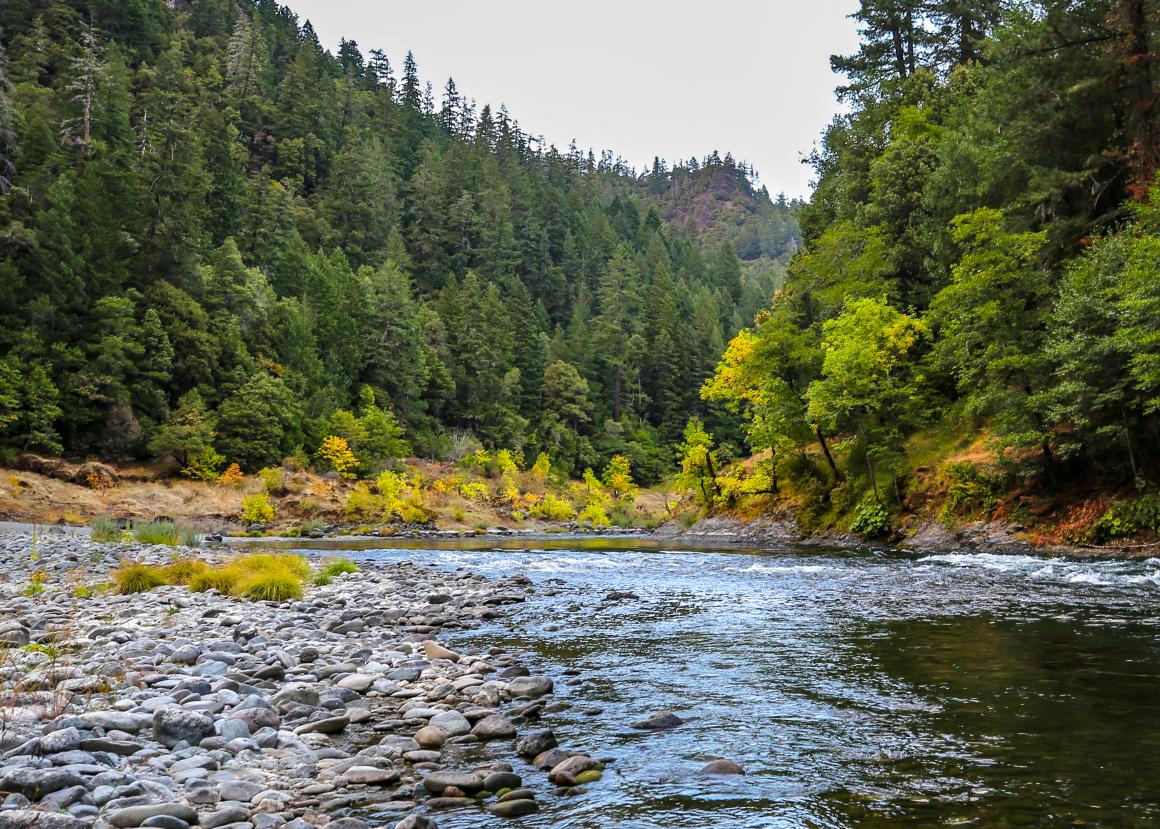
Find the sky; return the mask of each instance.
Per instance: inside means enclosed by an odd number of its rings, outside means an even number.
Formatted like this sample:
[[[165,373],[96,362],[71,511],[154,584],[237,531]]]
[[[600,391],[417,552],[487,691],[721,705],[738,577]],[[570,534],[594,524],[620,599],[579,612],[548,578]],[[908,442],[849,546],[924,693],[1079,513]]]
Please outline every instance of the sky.
[[[408,48],[413,51],[422,79],[433,83],[439,101],[446,78],[453,77],[461,95],[496,107],[503,102],[523,128],[564,150],[573,138],[582,149],[609,149],[639,169],[659,156],[668,160],[702,158],[714,149],[753,164],[771,193],[808,197],[813,171],[802,162],[839,108],[833,90],[840,79],[830,71],[829,55],[857,50],[856,25],[848,19],[858,0],[668,0],[591,0],[582,4],[535,0],[282,0],[304,20],[310,19],[324,46],[334,52],[341,37],[355,40],[364,54],[377,47],[384,50],[398,73]]]

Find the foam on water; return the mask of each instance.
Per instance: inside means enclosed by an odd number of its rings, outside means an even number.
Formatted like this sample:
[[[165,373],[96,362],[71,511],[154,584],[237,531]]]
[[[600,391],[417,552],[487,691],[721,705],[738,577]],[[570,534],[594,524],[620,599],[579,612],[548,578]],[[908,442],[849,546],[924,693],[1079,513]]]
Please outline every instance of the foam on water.
[[[1141,560],[1078,561],[1070,559],[1053,559],[1045,563],[1042,557],[985,553],[948,553],[929,555],[917,560],[917,564],[931,566],[948,566],[958,568],[977,568],[1007,574],[1025,574],[1028,579],[1058,581],[1080,585],[1109,586],[1138,585],[1160,586],[1160,559],[1152,558]]]

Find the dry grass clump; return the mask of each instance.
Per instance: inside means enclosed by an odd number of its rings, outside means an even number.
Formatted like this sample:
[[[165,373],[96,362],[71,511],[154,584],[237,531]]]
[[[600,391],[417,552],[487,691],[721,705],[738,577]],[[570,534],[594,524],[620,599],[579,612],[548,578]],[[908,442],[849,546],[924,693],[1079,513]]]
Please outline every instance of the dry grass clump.
[[[125,563],[112,572],[111,576],[118,592],[124,594],[147,592],[168,583],[163,568],[139,563]]]

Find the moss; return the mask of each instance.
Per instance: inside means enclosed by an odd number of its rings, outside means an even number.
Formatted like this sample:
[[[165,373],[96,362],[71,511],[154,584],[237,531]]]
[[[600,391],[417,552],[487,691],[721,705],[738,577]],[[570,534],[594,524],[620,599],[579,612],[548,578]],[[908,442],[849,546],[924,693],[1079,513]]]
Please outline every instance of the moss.
[[[595,769],[591,769],[582,772],[575,777],[577,783],[582,784],[599,781],[603,776],[601,771]]]

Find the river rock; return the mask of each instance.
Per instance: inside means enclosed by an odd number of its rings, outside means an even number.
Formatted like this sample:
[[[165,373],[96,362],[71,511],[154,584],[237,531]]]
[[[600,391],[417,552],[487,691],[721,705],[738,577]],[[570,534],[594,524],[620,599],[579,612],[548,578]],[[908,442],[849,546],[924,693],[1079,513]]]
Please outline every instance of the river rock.
[[[504,715],[496,713],[489,715],[478,721],[470,732],[483,741],[515,738],[517,732],[513,723]]]
[[[472,727],[469,721],[458,711],[447,711],[435,715],[429,719],[429,726],[441,729],[451,736],[462,736],[472,732]]]
[[[395,824],[394,829],[438,829],[437,823],[432,819],[424,815],[416,814],[412,814]]]
[[[382,768],[371,766],[355,766],[350,768],[343,774],[342,779],[345,784],[354,784],[384,786],[397,782],[401,777],[401,772],[394,768]]]
[[[202,815],[200,824],[205,829],[218,829],[229,824],[247,821],[251,815],[249,809],[239,804],[231,803],[216,811]]]
[[[538,812],[539,806],[536,801],[529,799],[517,799],[497,802],[486,807],[487,812],[500,817],[511,818],[529,815]]]
[[[450,737],[448,733],[442,729],[435,726],[425,726],[415,733],[414,738],[420,747],[430,749],[434,749],[442,747]]]
[[[290,683],[285,685],[270,698],[269,702],[278,709],[284,711],[295,705],[300,705],[315,708],[319,706],[320,700],[318,692],[310,685],[306,683]]]
[[[198,814],[190,807],[180,803],[171,802],[159,804],[132,806],[118,810],[108,816],[109,823],[118,829],[128,829],[132,827],[140,827],[146,819],[159,815],[163,815],[176,818],[190,825],[198,824]]]
[[[336,683],[339,687],[355,691],[361,693],[367,691],[375,681],[375,677],[369,674],[355,673],[343,678]]]
[[[522,757],[534,757],[554,748],[558,745],[557,739],[550,728],[542,728],[527,733],[516,743],[516,750]]]
[[[444,659],[454,662],[458,662],[461,658],[460,654],[440,645],[431,639],[423,643],[424,652],[428,660]]]
[[[726,776],[733,775],[743,775],[746,773],[744,768],[735,762],[727,759],[718,759],[706,764],[700,771],[701,774]]]
[[[574,779],[578,775],[591,769],[599,770],[603,768],[602,764],[586,755],[574,755],[564,760],[553,767],[549,773],[549,779],[553,782],[559,782],[568,778]]]
[[[195,746],[203,739],[214,735],[216,730],[213,719],[204,713],[173,707],[167,707],[155,711],[153,720],[154,738],[170,749],[183,741]]]
[[[529,676],[525,677],[517,677],[509,681],[507,688],[508,693],[513,697],[524,697],[537,698],[553,692],[554,685],[551,678],[540,676]]]
[[[431,793],[438,794],[450,787],[457,788],[465,792],[481,791],[484,787],[484,778],[476,773],[446,770],[432,772],[422,779],[422,785]]]
[[[484,783],[483,788],[488,791],[496,792],[502,789],[518,789],[522,784],[522,779],[517,775],[508,771],[497,771],[487,775],[484,779]]]
[[[88,823],[70,815],[29,809],[2,809],[0,813],[0,829],[87,829]]]
[[[661,711],[653,714],[645,719],[632,724],[633,729],[648,730],[665,730],[677,727],[687,722],[670,711]]]
[[[20,793],[30,800],[38,800],[49,793],[75,786],[83,785],[84,779],[76,770],[65,768],[42,768],[16,767],[4,770],[0,775],[0,790]]]

